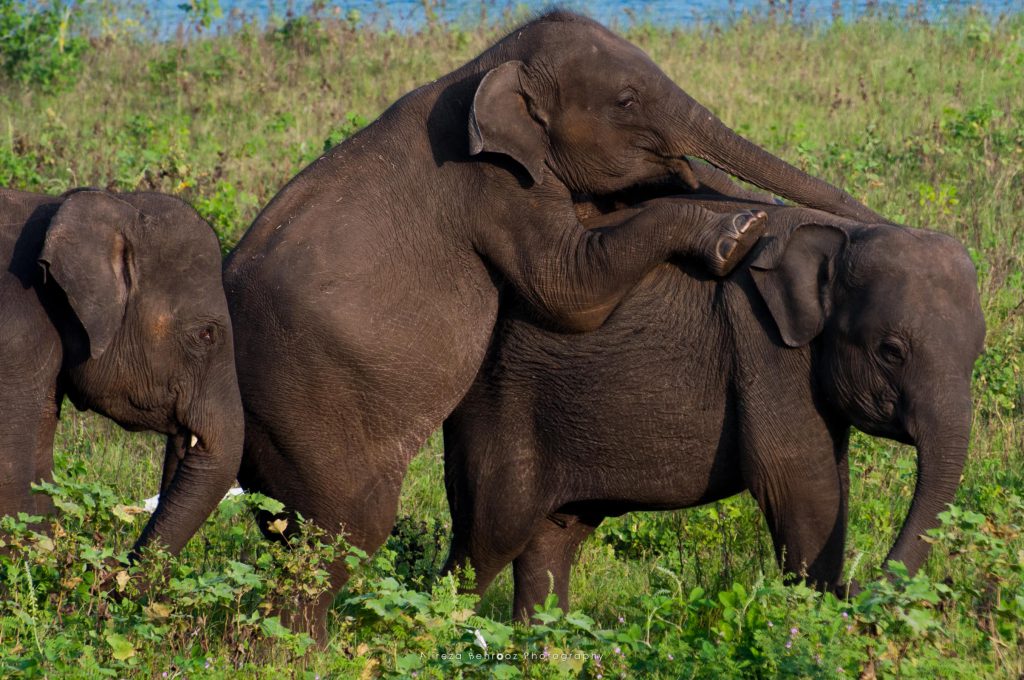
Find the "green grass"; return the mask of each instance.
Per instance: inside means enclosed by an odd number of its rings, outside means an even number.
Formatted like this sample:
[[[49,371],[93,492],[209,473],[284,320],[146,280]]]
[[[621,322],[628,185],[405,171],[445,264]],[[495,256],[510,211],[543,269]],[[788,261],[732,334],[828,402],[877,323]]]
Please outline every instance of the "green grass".
[[[676,513],[635,514],[608,521],[582,549],[572,587],[573,607],[595,619],[549,617],[545,628],[507,629],[512,582],[506,570],[479,605],[480,618],[467,618],[467,604],[440,582],[429,599],[418,594],[443,556],[448,524],[440,435],[433,436],[409,470],[401,502],[403,530],[379,559],[364,565],[332,617],[330,645],[321,652],[275,628],[261,602],[287,597],[276,587],[313,578],[318,557],[304,546],[282,553],[260,540],[240,504],[214,517],[170,570],[172,599],[150,593],[120,603],[105,594],[120,567],[106,561],[79,568],[102,545],[113,554],[130,546],[142,520],[123,521],[110,507],[151,496],[158,485],[163,444],[153,436],[125,433],[99,417],[66,412],[57,438],[58,463],[74,474],[58,494],[84,508],[86,495],[101,509],[70,511],[52,548],[15,527],[7,530],[27,545],[22,557],[0,558],[9,585],[0,587],[0,664],[28,675],[114,675],[229,677],[241,666],[245,677],[409,675],[420,661],[419,677],[481,676],[519,671],[529,675],[755,677],[849,677],[863,668],[890,677],[1020,677],[1024,671],[1024,454],[1021,371],[1024,332],[1024,14],[993,23],[970,13],[937,26],[877,17],[825,27],[803,27],[758,20],[674,32],[641,26],[628,33],[685,89],[733,127],[782,157],[845,188],[892,219],[946,232],[966,243],[977,265],[989,337],[975,373],[976,409],[971,451],[957,505],[919,580],[874,585],[865,598],[849,604],[781,585],[763,519],[749,496]],[[270,31],[246,29],[227,37],[194,40],[187,48],[135,40],[124,30],[91,42],[74,83],[44,88],[8,79],[0,99],[0,184],[55,193],[79,185],[166,190],[189,199],[214,225],[228,248],[287,179],[316,156],[372,119],[401,94],[454,68],[485,48],[499,33],[438,27],[409,35],[358,30],[346,23],[299,20]],[[851,451],[852,482],[848,572],[864,583],[876,578],[910,501],[916,472],[913,449],[856,434]],[[440,660],[431,652],[474,649],[474,628],[492,644],[601,653],[603,664]],[[189,568],[225,579],[222,592],[190,580]],[[255,565],[260,581],[249,583],[232,561]],[[171,614],[153,614],[152,603],[164,602]],[[74,572],[89,586],[68,586]]]

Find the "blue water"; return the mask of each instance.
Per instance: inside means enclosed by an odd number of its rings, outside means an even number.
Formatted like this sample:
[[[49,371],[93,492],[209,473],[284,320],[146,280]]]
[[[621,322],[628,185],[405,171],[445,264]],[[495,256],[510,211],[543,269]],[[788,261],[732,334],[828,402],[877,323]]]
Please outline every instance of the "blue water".
[[[828,21],[838,15],[847,19],[877,10],[922,17],[932,22],[976,6],[992,17],[1024,11],[1024,0],[920,0],[916,2],[896,2],[881,0],[690,0],[686,2],[667,0],[569,0],[558,5],[583,12],[607,24],[622,26],[645,20],[658,25],[683,25],[734,20],[746,12],[766,14],[772,11],[789,15],[799,21]],[[362,25],[388,26],[401,30],[414,29],[424,23],[426,16],[423,0],[400,0],[393,2],[378,0],[351,0],[344,2],[316,2],[312,0],[220,0],[224,17],[215,24],[214,30],[223,30],[244,21],[256,21],[262,24],[308,13],[313,5],[320,4],[319,15],[346,17],[357,11]],[[484,16],[493,21],[512,11],[517,16],[551,6],[553,2],[498,0],[484,2],[464,0],[427,0],[441,21],[474,25]],[[144,24],[159,34],[172,36],[187,21],[186,13],[178,7],[189,0],[153,0],[144,4]]]

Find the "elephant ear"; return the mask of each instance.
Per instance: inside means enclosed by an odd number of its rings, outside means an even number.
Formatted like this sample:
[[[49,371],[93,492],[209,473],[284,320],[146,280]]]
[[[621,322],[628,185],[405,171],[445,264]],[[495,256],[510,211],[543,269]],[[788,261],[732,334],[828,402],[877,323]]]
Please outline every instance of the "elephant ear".
[[[544,164],[547,148],[546,131],[531,115],[527,106],[527,95],[523,84],[526,80],[525,65],[520,61],[508,61],[489,71],[480,82],[475,94],[469,117],[469,155],[476,155],[484,151],[507,155],[515,160],[527,170],[536,185],[542,184],[544,177]]]
[[[69,303],[89,337],[90,355],[94,360],[103,353],[123,323],[127,302],[130,277],[129,246],[125,234],[143,217],[135,208],[111,195],[100,191],[79,191],[68,196],[51,220],[38,261],[66,294]]]
[[[799,347],[807,344],[822,331],[831,309],[832,301],[832,286],[836,269],[836,260],[847,240],[846,234],[836,227],[813,224],[807,224],[795,228],[786,239],[776,239],[766,244],[751,265],[751,273],[758,290],[764,299],[786,345],[790,347]]]

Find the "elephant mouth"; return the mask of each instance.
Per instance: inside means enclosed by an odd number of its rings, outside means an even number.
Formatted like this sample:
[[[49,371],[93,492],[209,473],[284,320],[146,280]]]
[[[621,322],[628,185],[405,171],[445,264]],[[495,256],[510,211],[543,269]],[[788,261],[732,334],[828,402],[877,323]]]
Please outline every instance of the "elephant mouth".
[[[915,438],[904,428],[896,422],[883,422],[873,421],[869,419],[851,416],[851,424],[859,430],[871,436],[889,439],[899,443],[912,446],[916,445]]]
[[[202,454],[207,452],[206,443],[202,438],[189,428],[181,427],[176,433],[169,436],[165,453],[164,468],[161,483],[161,493],[166,492],[174,478],[181,461],[187,456],[198,453]]]
[[[180,445],[177,447],[183,456],[193,452],[206,452],[205,440],[193,430],[187,427],[182,427],[178,430],[177,434],[180,439]]]
[[[670,155],[662,153],[651,152],[659,164],[663,166],[671,175],[676,177],[683,181],[690,189],[695,190],[699,189],[701,185],[694,172],[688,158],[684,155]]]

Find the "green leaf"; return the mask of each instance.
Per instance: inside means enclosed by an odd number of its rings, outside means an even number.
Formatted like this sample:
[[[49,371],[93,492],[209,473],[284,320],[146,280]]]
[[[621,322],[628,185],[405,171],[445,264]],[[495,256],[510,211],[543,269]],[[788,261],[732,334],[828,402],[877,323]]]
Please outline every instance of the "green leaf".
[[[580,612],[571,612],[565,615],[565,622],[586,630],[590,630],[595,626],[595,621],[588,616]]]
[[[422,667],[423,663],[423,659],[420,654],[410,653],[398,657],[396,661],[396,669],[404,673],[408,673]]]
[[[110,633],[104,638],[111,648],[113,658],[120,661],[124,661],[135,656],[136,652],[135,648],[126,638],[119,634],[115,633]]]
[[[84,517],[84,511],[82,507],[73,501],[57,496],[53,496],[53,504],[65,514],[78,518]]]
[[[278,616],[264,618],[260,625],[262,632],[269,637],[281,638],[291,636],[291,631],[281,623]]]
[[[256,508],[272,514],[277,514],[283,512],[285,508],[284,504],[272,498],[258,494],[251,494],[251,498],[249,500],[253,502]]]
[[[516,668],[507,664],[498,664],[490,668],[491,677],[499,680],[503,680],[520,677],[523,674]]]
[[[930,611],[923,609],[911,609],[902,617],[915,633],[920,633],[926,631],[934,626],[936,622],[934,617]]]

